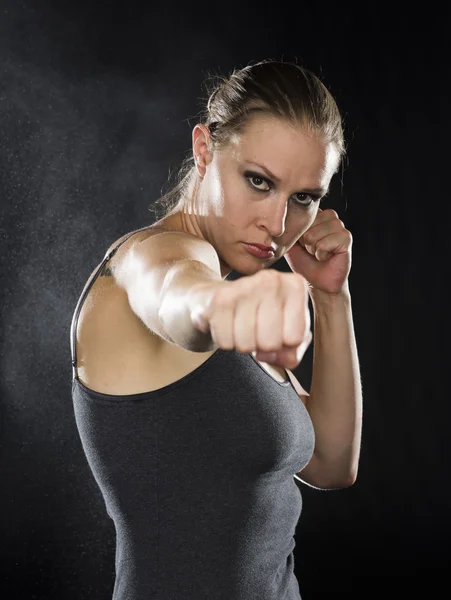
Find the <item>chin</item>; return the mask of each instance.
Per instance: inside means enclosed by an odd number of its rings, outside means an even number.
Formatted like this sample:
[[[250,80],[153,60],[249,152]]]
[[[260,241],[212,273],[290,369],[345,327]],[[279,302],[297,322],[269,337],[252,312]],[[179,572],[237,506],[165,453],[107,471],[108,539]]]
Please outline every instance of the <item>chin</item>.
[[[225,271],[229,269],[243,276],[250,276],[270,267],[281,258],[279,257],[274,257],[267,259],[260,259],[249,254],[245,250],[238,253],[238,257],[234,252],[230,252],[230,256],[221,256],[220,258],[221,268],[226,267]],[[233,279],[234,277],[229,274],[226,279]]]
[[[272,266],[276,262],[275,259],[266,261],[255,259],[255,263],[251,265],[251,261],[246,261],[242,260],[237,264],[232,265],[231,268],[238,273],[243,276],[249,276],[257,273]]]

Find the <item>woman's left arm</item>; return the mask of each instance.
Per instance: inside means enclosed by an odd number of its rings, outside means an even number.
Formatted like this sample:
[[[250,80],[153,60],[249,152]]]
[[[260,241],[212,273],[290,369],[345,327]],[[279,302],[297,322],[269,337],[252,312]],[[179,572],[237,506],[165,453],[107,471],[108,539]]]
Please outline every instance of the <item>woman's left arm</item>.
[[[353,324],[350,292],[347,284],[344,290],[338,294],[330,294],[317,290],[309,290],[314,310],[314,340],[312,377],[310,393],[306,405],[314,427],[316,440],[314,454],[307,466],[297,474],[300,479],[316,487],[328,489],[348,487],[356,481],[360,452],[362,421],[362,391],[359,364]]]
[[[333,209],[318,210],[314,221],[285,256],[292,271],[303,276],[308,283],[308,291],[314,308],[314,340],[311,390],[306,405],[315,429],[316,441],[313,457],[306,467],[298,474],[302,480],[321,488],[347,487],[356,481],[360,451],[362,420],[362,393],[357,350],[354,332],[348,276],[351,268],[351,258],[353,239],[352,235]]]

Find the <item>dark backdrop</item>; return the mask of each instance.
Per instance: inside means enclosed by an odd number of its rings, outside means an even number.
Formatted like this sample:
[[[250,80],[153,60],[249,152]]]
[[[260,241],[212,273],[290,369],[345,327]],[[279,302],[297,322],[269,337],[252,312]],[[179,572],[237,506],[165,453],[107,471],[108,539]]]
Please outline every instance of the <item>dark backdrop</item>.
[[[74,307],[87,277],[115,238],[156,220],[148,209],[189,148],[205,76],[264,58],[297,60],[320,75],[336,98],[344,116],[348,156],[323,207],[334,208],[354,237],[350,284],[364,395],[364,425],[359,476],[352,488],[336,491],[317,491],[299,482],[305,504],[296,533],[295,568],[304,600],[330,596],[363,598],[378,592],[384,598],[429,596],[450,563],[448,334],[449,222],[449,13],[411,15],[365,9],[330,8],[322,3],[232,6],[165,3],[154,7],[149,2],[21,2],[0,0],[0,81],[1,453],[1,552],[0,597],[19,599],[108,600],[113,588],[115,532],[82,451],[72,411],[69,329]],[[313,347],[294,373],[309,390]],[[385,576],[408,579],[386,584]],[[275,268],[289,269],[283,258]]]

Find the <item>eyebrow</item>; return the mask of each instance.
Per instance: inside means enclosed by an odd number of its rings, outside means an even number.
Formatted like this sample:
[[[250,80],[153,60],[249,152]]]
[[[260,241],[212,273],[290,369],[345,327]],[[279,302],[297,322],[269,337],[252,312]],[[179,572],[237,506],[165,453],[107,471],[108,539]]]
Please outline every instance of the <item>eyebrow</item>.
[[[272,173],[268,168],[261,164],[246,160],[247,164],[252,164],[260,168],[273,180],[279,183],[281,182],[281,179]],[[318,194],[322,196],[328,192],[328,189],[322,188],[303,188],[303,191],[314,194]]]

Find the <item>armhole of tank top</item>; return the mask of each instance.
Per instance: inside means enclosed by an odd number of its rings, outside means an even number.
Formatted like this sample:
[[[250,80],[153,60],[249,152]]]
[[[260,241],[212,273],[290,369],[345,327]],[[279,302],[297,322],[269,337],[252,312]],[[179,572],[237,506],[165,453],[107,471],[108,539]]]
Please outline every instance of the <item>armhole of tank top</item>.
[[[106,253],[97,270],[86,288],[78,300],[74,313],[71,325],[70,332],[71,362],[72,366],[72,382],[76,379],[78,379],[77,370],[76,341],[76,330],[80,311],[86,297],[91,288],[106,264],[114,255],[122,244],[135,234],[145,230],[154,228],[155,230],[176,231],[160,227],[146,226],[132,232],[118,244]]]

